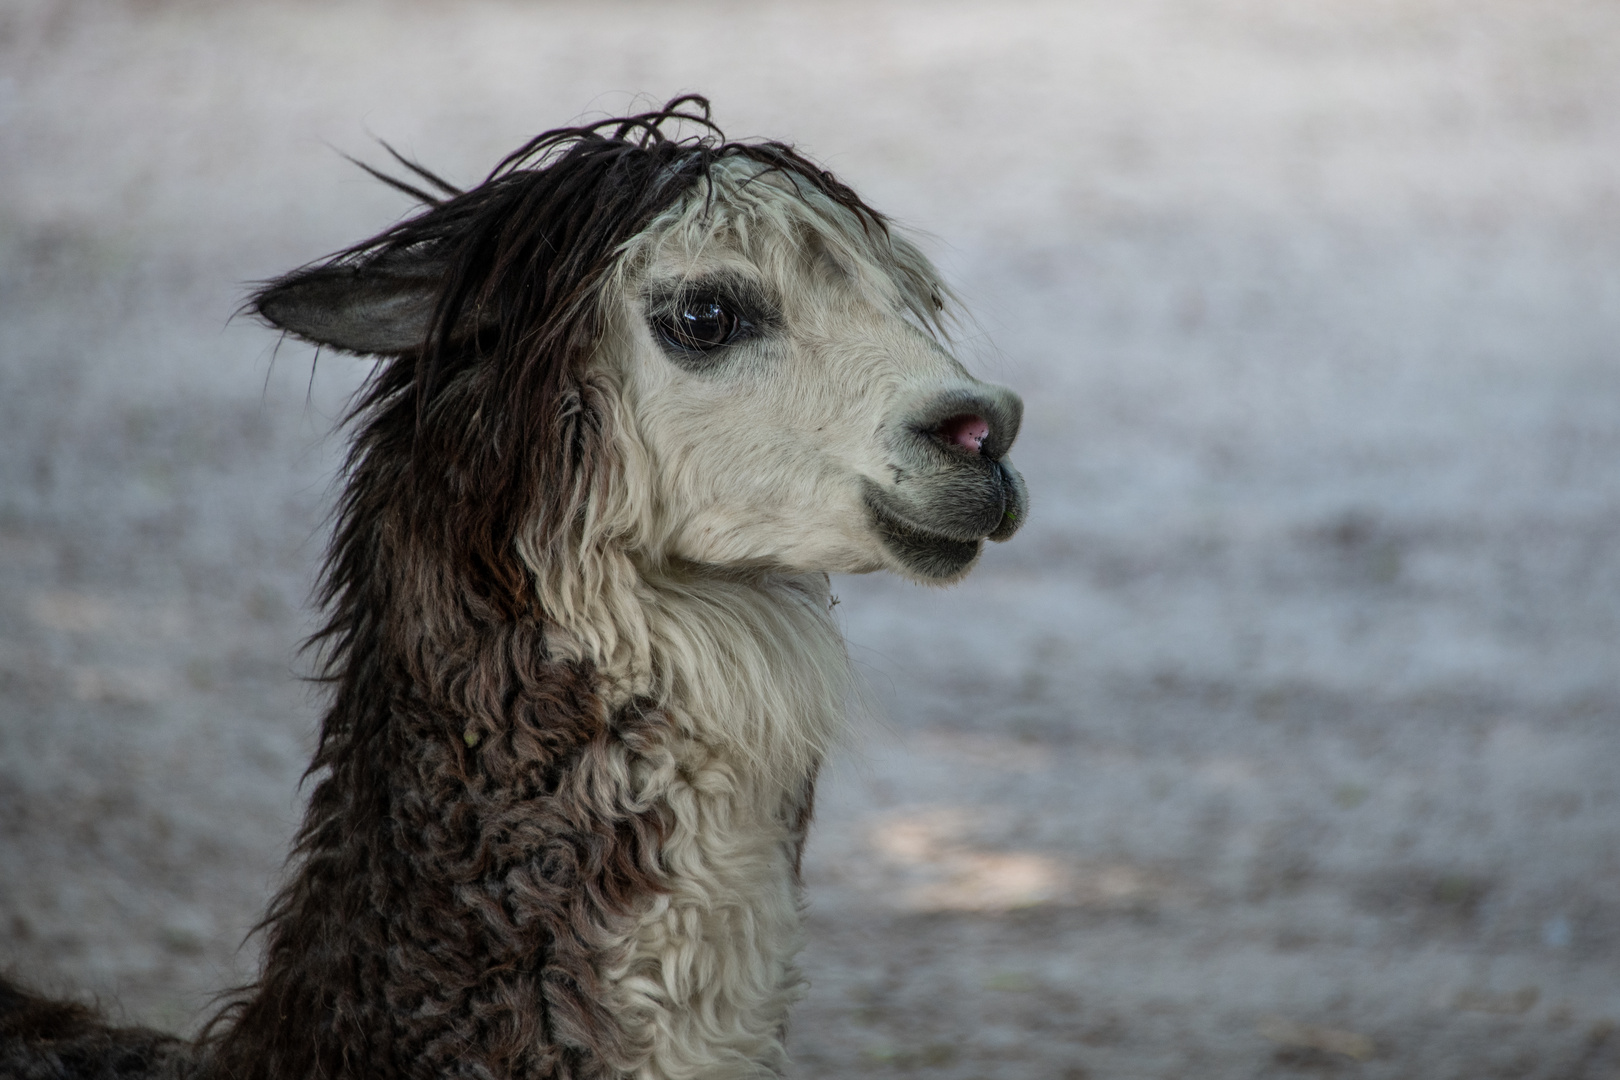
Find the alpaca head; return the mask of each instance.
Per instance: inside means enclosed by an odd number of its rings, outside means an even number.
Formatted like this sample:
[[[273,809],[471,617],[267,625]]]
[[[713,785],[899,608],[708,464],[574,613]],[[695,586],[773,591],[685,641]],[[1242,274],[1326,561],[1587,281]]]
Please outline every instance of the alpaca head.
[[[439,488],[438,499],[416,497],[421,512],[442,517],[443,542],[512,587],[524,574],[500,569],[518,545],[530,550],[609,541],[645,567],[679,564],[827,572],[891,570],[925,581],[950,581],[967,572],[987,539],[1005,540],[1023,523],[1026,493],[1006,454],[1018,431],[1022,404],[1012,392],[974,380],[944,346],[939,325],[947,293],[924,256],[842,184],[781,143],[727,143],[681,99],[655,114],[546,134],[512,156],[482,184],[464,193],[409,165],[449,197],[417,192],[430,207],[375,239],[269,284],[254,303],[270,322],[313,342],[386,358],[362,404],[356,465],[388,445],[410,444],[420,485]],[[695,121],[710,133],[687,141],[669,138],[660,125]]]
[[[1021,421],[1021,402],[1011,391],[976,381],[941,344],[935,330],[945,290],[914,246],[788,172],[739,156],[719,161],[683,199],[651,223],[625,250],[607,298],[609,328],[596,361],[616,389],[618,457],[637,463],[625,476],[642,487],[638,544],[649,558],[833,572],[860,572],[889,568],[926,581],[952,580],[968,570],[986,538],[1005,539],[1020,525],[1026,501],[1022,481],[1005,456]]]

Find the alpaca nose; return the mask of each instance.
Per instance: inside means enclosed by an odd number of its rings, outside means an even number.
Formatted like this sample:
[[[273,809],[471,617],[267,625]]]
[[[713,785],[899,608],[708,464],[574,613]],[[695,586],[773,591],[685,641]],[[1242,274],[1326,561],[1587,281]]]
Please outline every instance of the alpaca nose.
[[[936,396],[923,405],[914,416],[913,429],[952,452],[984,457],[998,462],[1007,452],[1018,433],[1022,416],[1022,401],[1016,394],[1002,387],[981,384],[970,388],[953,390]]]
[[[985,440],[989,433],[989,424],[979,415],[960,415],[945,420],[937,430],[937,434],[948,443],[958,446],[974,454],[980,454]]]

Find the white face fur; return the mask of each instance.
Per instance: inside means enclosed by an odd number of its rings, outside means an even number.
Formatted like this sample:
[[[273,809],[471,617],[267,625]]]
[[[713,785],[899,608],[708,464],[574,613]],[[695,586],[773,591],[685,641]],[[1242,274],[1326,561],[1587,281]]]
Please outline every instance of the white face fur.
[[[1017,432],[1022,403],[1010,391],[977,381],[916,321],[933,317],[941,289],[925,259],[901,238],[891,239],[817,194],[787,189],[787,182],[754,167],[741,176],[716,169],[726,216],[710,216],[702,190],[652,226],[626,254],[601,360],[618,392],[617,451],[639,504],[639,557],[652,561],[845,573],[890,569],[920,580],[949,581],[968,571],[987,537],[1004,540],[1022,523],[1026,502],[1022,481],[1003,455]]]

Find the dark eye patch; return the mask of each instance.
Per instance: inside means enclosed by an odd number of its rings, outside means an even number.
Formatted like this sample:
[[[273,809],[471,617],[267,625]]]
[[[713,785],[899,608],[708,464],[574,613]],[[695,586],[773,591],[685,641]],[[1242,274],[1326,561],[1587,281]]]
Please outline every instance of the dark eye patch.
[[[699,369],[713,367],[728,348],[754,340],[775,329],[780,322],[779,309],[765,290],[755,281],[725,274],[650,288],[645,299],[649,326],[672,360],[684,368]]]

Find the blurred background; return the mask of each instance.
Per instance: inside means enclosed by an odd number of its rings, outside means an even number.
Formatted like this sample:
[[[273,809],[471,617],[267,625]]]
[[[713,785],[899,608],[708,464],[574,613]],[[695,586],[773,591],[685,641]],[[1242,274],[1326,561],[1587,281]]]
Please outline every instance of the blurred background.
[[[1031,526],[951,591],[874,578],[835,581],[871,714],[826,779],[809,859],[811,988],[792,1029],[800,1077],[1063,1078],[1343,1077],[1588,1080],[1620,1076],[1620,5],[1576,0],[1142,0],[1135,2],[622,3],[9,0],[0,8],[0,962],[53,990],[96,996],[126,1019],[193,1031],[214,991],[251,976],[256,946],[241,946],[281,868],[318,707],[297,654],[340,442],[330,428],[365,365],[292,345],[233,313],[251,283],[373,233],[409,208],[340,155],[383,161],[376,137],[466,183],[538,130],[702,90],[730,135],[791,138],[923,237],[976,316],[960,345],[977,372],[1023,391],[1029,417],[1016,456],[1034,494]]]

